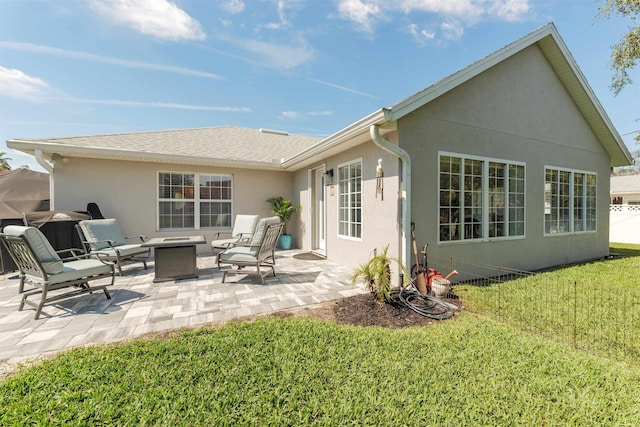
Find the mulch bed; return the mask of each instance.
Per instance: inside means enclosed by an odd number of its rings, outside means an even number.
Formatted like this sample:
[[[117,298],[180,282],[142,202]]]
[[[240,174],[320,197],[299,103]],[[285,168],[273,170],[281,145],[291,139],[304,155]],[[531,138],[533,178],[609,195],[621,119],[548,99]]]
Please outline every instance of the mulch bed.
[[[347,324],[361,326],[377,326],[389,328],[400,328],[412,326],[429,325],[440,321],[420,315],[407,307],[390,303],[379,302],[370,294],[361,294],[309,307],[305,307],[276,313],[273,315],[281,317],[305,316],[335,322],[339,324]],[[458,301],[454,299],[445,300],[456,305]]]

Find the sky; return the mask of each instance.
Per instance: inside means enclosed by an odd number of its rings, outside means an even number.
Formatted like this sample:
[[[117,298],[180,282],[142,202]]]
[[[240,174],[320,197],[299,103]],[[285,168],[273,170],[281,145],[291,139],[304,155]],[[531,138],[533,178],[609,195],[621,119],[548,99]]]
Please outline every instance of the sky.
[[[8,148],[5,141],[11,139],[123,133],[229,125],[280,130],[295,134],[327,137],[369,114],[404,99],[552,21],[630,152],[640,149],[634,139],[640,128],[640,65],[630,72],[634,82],[615,97],[609,87],[613,73],[610,67],[610,49],[632,25],[627,17],[598,18],[599,0],[143,0],[0,0],[0,152],[5,152],[13,169],[24,165],[43,171],[33,157]]]

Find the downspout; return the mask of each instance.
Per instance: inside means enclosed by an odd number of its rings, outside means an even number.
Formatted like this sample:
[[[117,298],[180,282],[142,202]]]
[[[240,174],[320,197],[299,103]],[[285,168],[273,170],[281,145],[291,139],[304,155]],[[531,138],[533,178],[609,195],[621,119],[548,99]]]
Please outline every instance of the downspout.
[[[411,160],[409,155],[405,150],[383,138],[379,132],[379,125],[374,124],[370,126],[370,135],[374,143],[383,149],[400,159],[402,166],[401,191],[401,227],[402,231],[401,242],[401,254],[400,258],[406,267],[411,266],[409,259],[409,236],[411,232],[411,223],[410,219],[411,205]]]
[[[52,165],[46,161],[43,157],[43,152],[37,148],[34,152],[35,158],[38,164],[44,168],[49,174],[49,189],[50,205],[49,210],[55,210],[54,195],[54,178],[53,171],[54,169]]]

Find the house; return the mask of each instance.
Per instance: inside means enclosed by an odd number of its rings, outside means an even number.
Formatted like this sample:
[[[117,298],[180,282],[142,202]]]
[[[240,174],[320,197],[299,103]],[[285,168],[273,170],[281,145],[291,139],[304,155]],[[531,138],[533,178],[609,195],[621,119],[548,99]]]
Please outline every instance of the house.
[[[640,205],[640,175],[627,175],[625,176],[612,176],[610,184],[610,203],[614,205]]]
[[[411,265],[411,223],[415,223],[416,238],[439,254],[521,269],[533,269],[600,257],[608,253],[609,168],[631,164],[631,156],[552,23],[547,25],[390,107],[382,108],[324,139],[230,126],[211,128],[125,134],[7,141],[8,147],[32,154],[50,170],[54,190],[52,201],[56,209],[76,209],[94,200],[107,216],[117,216],[126,232],[149,235],[204,234],[208,240],[220,229],[229,229],[235,213],[270,214],[266,198],[280,194],[302,204],[302,210],[289,227],[298,248],[315,251],[343,264],[354,266],[366,260],[372,251],[389,245],[389,253]]]

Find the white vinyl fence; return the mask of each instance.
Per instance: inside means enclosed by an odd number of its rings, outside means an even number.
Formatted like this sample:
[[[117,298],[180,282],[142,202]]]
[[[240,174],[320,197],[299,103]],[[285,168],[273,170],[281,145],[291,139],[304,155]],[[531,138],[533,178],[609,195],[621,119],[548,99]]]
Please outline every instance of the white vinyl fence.
[[[640,244],[640,205],[610,205],[610,232],[609,241],[612,242],[619,243]]]

